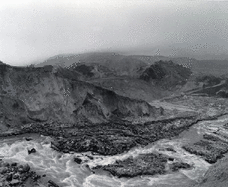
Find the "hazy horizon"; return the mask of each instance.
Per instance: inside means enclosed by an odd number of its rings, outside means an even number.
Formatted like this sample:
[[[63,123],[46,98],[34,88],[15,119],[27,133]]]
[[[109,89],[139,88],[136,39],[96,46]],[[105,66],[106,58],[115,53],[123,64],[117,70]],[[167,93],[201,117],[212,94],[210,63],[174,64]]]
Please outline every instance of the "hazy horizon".
[[[0,60],[7,64],[16,65],[22,65],[45,59],[55,55],[67,53],[81,53],[95,51],[108,51],[121,52],[127,54],[161,55],[168,56],[183,56],[200,59],[209,58],[228,58],[228,2],[222,1],[209,1],[201,0],[197,1],[179,0],[150,1],[144,0],[127,0],[123,1],[119,0],[106,1],[102,0],[87,0],[81,1],[77,0],[35,1],[29,0],[15,1],[9,0],[5,2],[1,2],[0,11],[0,23],[1,27],[0,32]]]

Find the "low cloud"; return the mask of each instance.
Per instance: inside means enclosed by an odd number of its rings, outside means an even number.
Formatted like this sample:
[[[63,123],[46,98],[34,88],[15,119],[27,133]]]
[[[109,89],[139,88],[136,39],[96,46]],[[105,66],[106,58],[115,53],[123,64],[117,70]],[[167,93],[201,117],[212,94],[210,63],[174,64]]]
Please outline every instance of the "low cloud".
[[[179,56],[188,55],[195,57],[204,56],[208,54],[215,55],[226,54],[228,47],[228,36],[227,32],[228,28],[228,2],[204,1],[161,1],[157,0],[153,1],[138,0],[124,1],[117,0],[111,1],[68,1],[64,0],[54,1],[19,1],[10,1],[0,6],[0,60],[10,64],[23,64],[42,59],[62,53],[80,53],[88,51],[106,50],[111,51],[122,51],[128,53],[148,54],[155,55],[158,50],[164,55],[175,55]]]

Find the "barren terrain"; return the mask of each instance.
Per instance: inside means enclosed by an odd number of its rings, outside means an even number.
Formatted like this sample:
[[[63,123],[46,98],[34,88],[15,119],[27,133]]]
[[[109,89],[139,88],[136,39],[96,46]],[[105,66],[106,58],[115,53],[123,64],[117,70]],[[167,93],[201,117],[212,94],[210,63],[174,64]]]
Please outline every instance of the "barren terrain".
[[[15,67],[0,63],[1,74],[0,79],[0,102],[1,112],[0,117],[1,140],[0,153],[1,159],[0,186],[18,186],[22,185],[33,186],[60,186],[97,187],[106,186],[121,187],[154,186],[159,187],[168,186],[172,187],[187,186],[212,186],[216,183],[221,186],[227,184],[224,174],[227,162],[228,144],[228,122],[227,77],[214,75],[198,75],[194,68],[185,67],[178,61],[159,61],[151,63],[140,57],[119,55],[110,53],[99,54],[72,55],[67,57],[54,57],[47,60],[50,65],[42,67]],[[62,64],[57,64],[60,59]],[[219,167],[221,171],[217,173]]]

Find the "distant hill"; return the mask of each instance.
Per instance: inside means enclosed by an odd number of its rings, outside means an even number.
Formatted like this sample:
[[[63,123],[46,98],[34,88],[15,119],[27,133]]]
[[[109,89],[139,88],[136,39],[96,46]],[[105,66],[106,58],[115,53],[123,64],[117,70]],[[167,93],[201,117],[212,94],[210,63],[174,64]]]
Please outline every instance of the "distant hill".
[[[114,73],[120,76],[127,75],[129,75],[134,76],[139,69],[148,65],[144,62],[138,59],[128,56],[120,55],[116,53],[85,53],[83,54],[73,54],[59,55],[52,57],[48,59],[42,63],[37,65],[38,67],[46,65],[58,65],[64,67],[70,67],[78,63],[83,63],[91,65],[92,64],[98,64],[103,66],[107,68],[111,71],[116,72]]]
[[[179,64],[185,67],[189,68],[195,73],[211,74],[216,76],[224,74],[228,74],[228,60],[198,60],[193,58],[183,57],[160,56],[138,55],[121,55],[117,53],[106,52],[102,53],[95,53],[73,54],[69,54],[57,55],[49,58],[42,63],[35,65],[39,67],[46,65],[57,65],[67,67],[69,67],[76,63],[97,64],[104,66],[110,70],[121,76],[122,75],[128,75],[135,76],[137,73],[137,71],[144,69],[150,65],[155,63],[157,61],[167,61],[171,60],[175,63]]]

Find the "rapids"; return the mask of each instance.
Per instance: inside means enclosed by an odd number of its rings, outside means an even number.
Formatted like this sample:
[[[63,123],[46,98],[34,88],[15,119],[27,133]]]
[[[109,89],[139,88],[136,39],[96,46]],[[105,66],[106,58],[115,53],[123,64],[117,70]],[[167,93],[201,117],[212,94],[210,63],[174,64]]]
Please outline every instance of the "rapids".
[[[33,137],[33,140],[27,141],[21,136],[0,139],[0,156],[3,160],[11,162],[14,161],[23,164],[28,163],[33,170],[40,174],[46,174],[48,179],[50,178],[61,186],[72,187],[136,187],[141,186],[145,187],[182,186],[187,186],[187,184],[194,183],[204,176],[210,165],[199,157],[189,153],[182,149],[182,145],[188,142],[194,141],[195,137],[200,136],[202,131],[207,132],[215,131],[222,128],[222,124],[227,123],[228,121],[228,116],[226,117],[222,117],[217,120],[202,122],[200,122],[191,127],[189,131],[183,133],[175,139],[170,140],[164,139],[153,143],[145,147],[138,147],[131,150],[129,152],[113,156],[108,156],[92,155],[90,152],[86,153],[74,153],[70,154],[60,153],[51,148],[51,138],[40,135],[28,135]],[[150,153],[153,152],[159,152],[173,157],[176,159],[193,165],[193,168],[189,170],[181,170],[178,172],[172,173],[168,173],[164,175],[146,176],[141,176],[133,178],[117,178],[105,173],[94,173],[86,166],[92,167],[98,165],[105,165],[113,163],[118,159],[124,159],[130,156],[134,157],[141,153]],[[84,161],[80,165],[73,161],[75,156],[79,157]],[[36,148],[36,153],[28,154],[28,150],[33,148]],[[166,148],[171,148],[176,151],[167,150]],[[90,160],[88,156],[92,156],[94,159]]]

